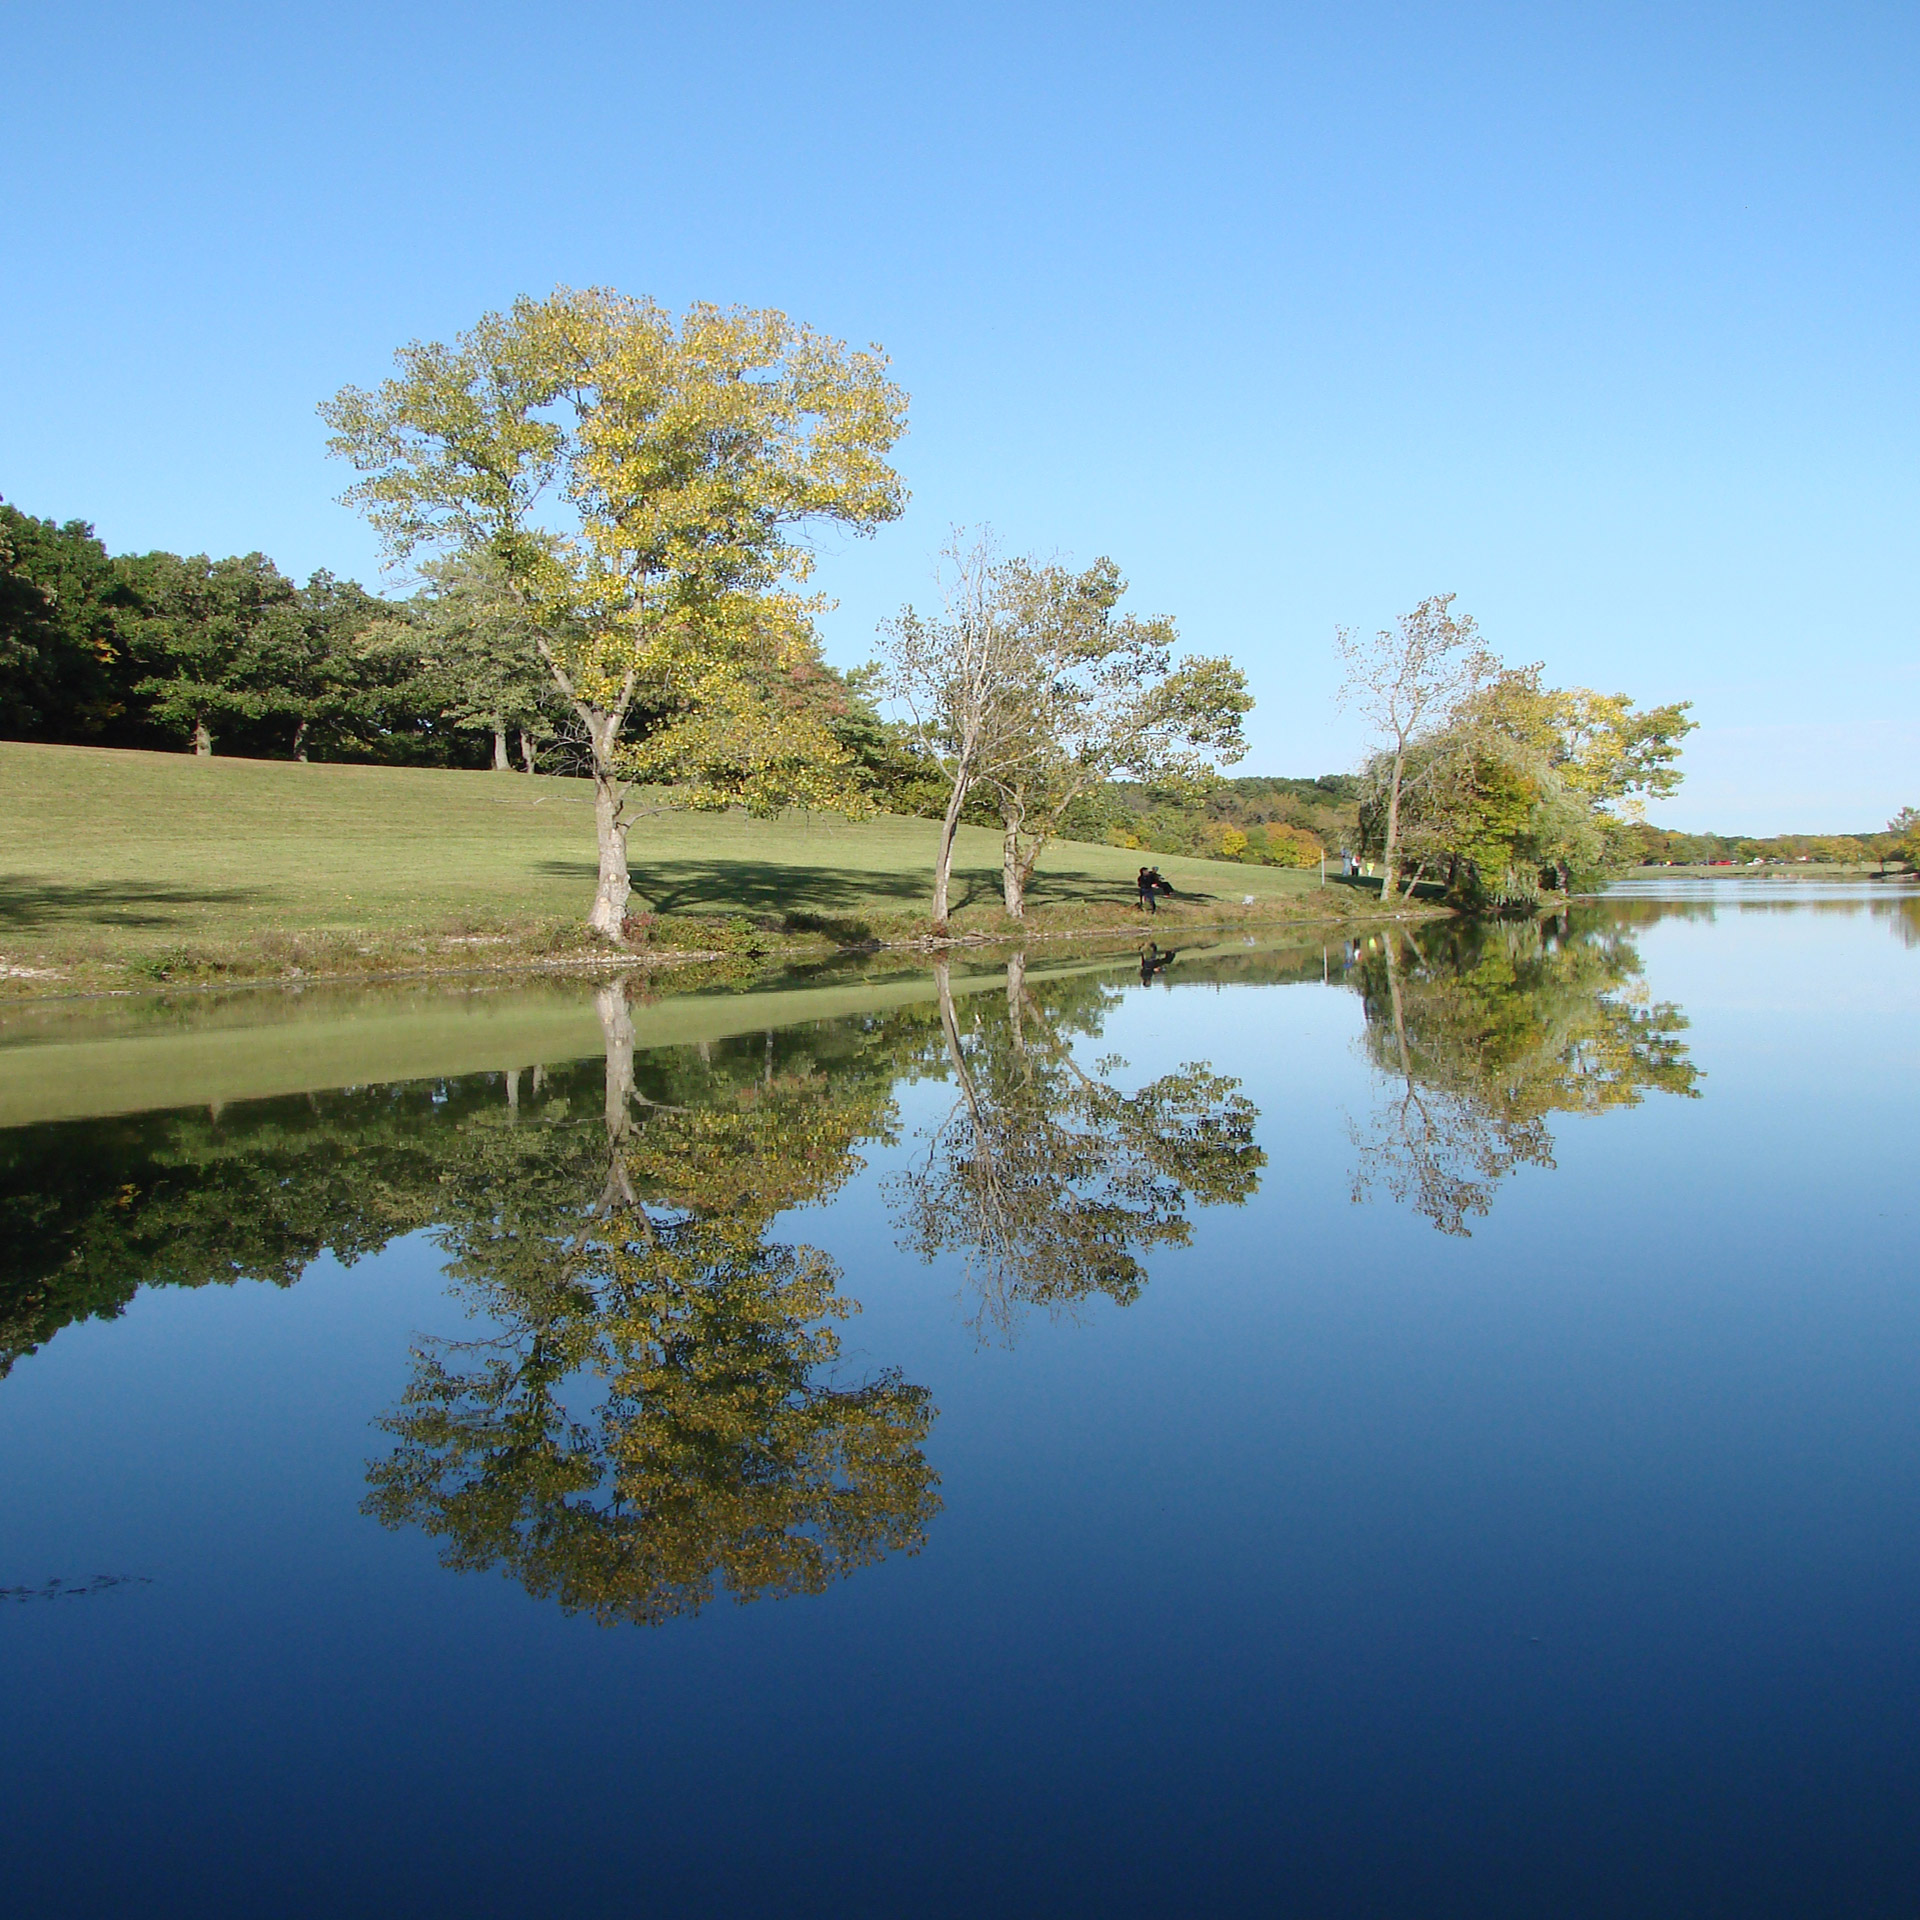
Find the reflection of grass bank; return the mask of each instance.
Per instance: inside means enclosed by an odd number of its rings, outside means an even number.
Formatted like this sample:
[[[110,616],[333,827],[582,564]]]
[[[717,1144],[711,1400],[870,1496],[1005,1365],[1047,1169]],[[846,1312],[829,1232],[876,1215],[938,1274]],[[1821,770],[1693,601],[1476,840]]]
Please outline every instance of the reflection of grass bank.
[[[0,743],[0,991],[14,997],[208,982],[586,966],[604,955],[578,928],[593,883],[590,796],[582,781],[495,774],[281,763]],[[924,937],[936,823],[893,818],[862,822],[662,814],[643,819],[632,836],[637,911],[652,911],[645,942],[657,952],[792,953],[907,943]],[[1067,842],[1052,850],[1035,880],[1029,938],[1092,930],[1350,920],[1379,912],[1352,892],[1319,888],[1317,874],[1168,857],[1159,863],[1179,893],[1152,922],[1138,912],[1130,885],[1141,856],[1123,849]],[[961,834],[953,931],[970,938],[1005,937],[1011,928],[998,909],[998,836],[972,828]]]
[[[12,1007],[0,1029],[0,1129],[40,1122],[229,1103],[284,1095],[558,1064],[598,1054],[604,1041],[588,978],[481,981],[441,979],[267,991],[160,993],[107,1000],[45,999]],[[774,967],[738,958],[627,976],[625,994],[640,1049],[704,1044],[814,1021],[884,1013],[936,999],[935,975],[921,955],[828,957],[808,968]],[[1321,947],[1261,947],[1238,935],[1229,941],[1182,945],[1180,977],[1278,980],[1318,977]],[[1030,964],[1035,983],[1075,975],[1130,975],[1139,963],[1132,941],[1052,941]],[[955,957],[951,986],[961,996],[1004,990],[1004,953],[971,949]]]

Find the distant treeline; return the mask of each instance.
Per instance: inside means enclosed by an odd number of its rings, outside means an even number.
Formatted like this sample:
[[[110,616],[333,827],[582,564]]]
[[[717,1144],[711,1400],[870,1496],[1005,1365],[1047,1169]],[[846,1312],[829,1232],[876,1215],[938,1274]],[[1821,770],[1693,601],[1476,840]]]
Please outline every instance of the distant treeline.
[[[1359,845],[1360,778],[1353,774],[1327,774],[1314,779],[1261,776],[1223,778],[1195,791],[1158,791],[1133,783],[1112,782],[1085,802],[1070,822],[1078,837],[1155,852],[1287,867],[1315,866],[1324,852],[1336,853]]]
[[[37,519],[0,500],[0,738],[273,758],[564,771],[572,766],[571,721],[536,660],[515,658],[515,641],[471,601],[470,581],[433,576],[409,599],[387,598],[323,571],[299,585],[260,552],[218,559],[161,552],[112,555],[87,522]],[[916,810],[926,772],[880,717],[857,677],[807,665],[780,691],[784,703],[825,717],[868,772],[872,787]]]
[[[161,552],[112,555],[87,522],[38,519],[0,501],[0,738],[277,758],[461,767],[571,768],[569,718],[545,691],[542,674],[515,670],[482,617],[462,614],[460,582],[431,581],[411,599],[387,598],[323,571],[298,584],[260,552],[218,559]],[[1302,866],[1354,838],[1358,785],[1351,775],[1316,780],[1240,779],[1177,793],[1112,782],[1080,804],[1072,828],[1083,837],[1146,850]],[[855,758],[874,797],[891,812],[939,816],[947,793],[939,774],[877,710],[870,674],[809,667],[780,698],[813,708]],[[981,824],[998,825],[983,796],[976,808]]]
[[[1630,828],[1642,864],[1704,865],[1718,863],[1812,863],[1867,865],[1906,861],[1912,858],[1913,830],[1903,819],[1883,829],[1838,835],[1789,834],[1767,837],[1678,832],[1643,824]]]
[[[353,583],[319,572],[299,587],[261,553],[218,559],[159,552],[111,556],[86,522],[39,520],[0,502],[0,735],[16,739],[160,749],[198,746],[253,757],[345,758],[429,765],[472,765],[486,749],[480,737],[447,725],[414,698],[412,666],[403,654],[365,648],[365,635],[403,610]]]

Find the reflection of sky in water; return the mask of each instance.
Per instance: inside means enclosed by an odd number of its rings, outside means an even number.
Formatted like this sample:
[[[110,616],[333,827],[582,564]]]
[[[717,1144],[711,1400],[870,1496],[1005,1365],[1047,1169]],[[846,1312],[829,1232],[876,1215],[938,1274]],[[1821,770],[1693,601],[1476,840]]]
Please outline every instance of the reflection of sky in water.
[[[1250,1202],[1195,1210],[1190,1246],[1160,1249],[1133,1304],[1028,1315],[1011,1346],[975,1337],[954,1257],[927,1268],[900,1253],[890,1191],[954,1096],[931,1078],[898,1089],[898,1130],[831,1199],[780,1213],[771,1230],[827,1251],[862,1311],[840,1327],[848,1378],[896,1368],[939,1408],[925,1444],[943,1503],[918,1554],[891,1553],[813,1597],[710,1609],[657,1630],[595,1628],[494,1573],[450,1574],[418,1530],[383,1531],[359,1510],[417,1334],[472,1335],[424,1233],[345,1268],[323,1256],[296,1285],[148,1289],[118,1319],[66,1325],[0,1383],[0,1586],[140,1574],[154,1583],[0,1612],[0,1678],[9,1699],[0,1872],[19,1911],[331,1914],[347,1910],[1040,1913],[1899,1912],[1920,1867],[1913,1820],[1920,1323],[1908,1198],[1920,1113],[1920,973],[1896,926],[1912,901],[1740,880],[1708,900],[1611,899],[1593,912],[1631,931],[1649,1000],[1679,1005],[1702,1096],[1550,1119],[1553,1166],[1519,1166],[1463,1239],[1392,1203],[1351,1204],[1352,1122],[1382,1093],[1357,994],[1334,984],[1261,985],[1182,959],[1149,992],[1132,980],[1075,1056],[1125,1055],[1125,1090],[1200,1059],[1241,1080],[1267,1159]]]

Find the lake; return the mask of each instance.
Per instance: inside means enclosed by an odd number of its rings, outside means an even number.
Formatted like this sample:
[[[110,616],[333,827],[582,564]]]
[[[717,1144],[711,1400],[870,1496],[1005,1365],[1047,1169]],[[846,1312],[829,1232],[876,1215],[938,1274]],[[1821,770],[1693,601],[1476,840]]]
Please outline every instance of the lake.
[[[686,997],[586,981],[15,1007],[0,1026],[0,1887],[14,1915],[692,1914],[1908,1916],[1920,1895],[1920,1213],[1920,894],[1895,886],[1650,881],[1538,924],[1436,925],[1310,950],[1209,935],[1205,948],[853,963]]]

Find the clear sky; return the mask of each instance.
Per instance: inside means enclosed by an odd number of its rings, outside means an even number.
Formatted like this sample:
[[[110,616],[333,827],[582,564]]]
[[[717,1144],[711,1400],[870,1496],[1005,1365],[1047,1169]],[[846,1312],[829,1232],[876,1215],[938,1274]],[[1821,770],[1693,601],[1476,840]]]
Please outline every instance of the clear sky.
[[[1332,703],[1334,625],[1380,626],[1427,593],[1452,589],[1508,659],[1545,661],[1551,680],[1697,703],[1687,786],[1654,817],[1676,825],[1765,832],[1870,828],[1920,794],[1917,609],[1920,11],[1910,4],[1124,5],[409,4],[171,6],[18,0],[5,12],[7,217],[0,229],[0,493],[31,513],[89,518],[113,550],[266,551],[291,572],[378,573],[372,540],[343,508],[313,405],[345,382],[380,378],[395,347],[557,282],[765,306],[888,352],[914,406],[900,461],[915,497],[901,523],[826,552],[831,656],[865,659],[876,619],[928,591],[931,556],[951,524],[990,522],[1011,547],[1121,562],[1143,612],[1174,612],[1190,645],[1241,659],[1259,696],[1246,772],[1321,773],[1353,766],[1364,742]]]

